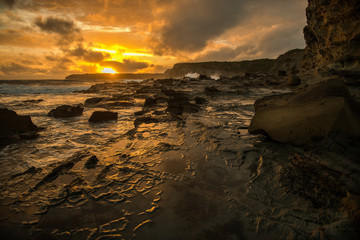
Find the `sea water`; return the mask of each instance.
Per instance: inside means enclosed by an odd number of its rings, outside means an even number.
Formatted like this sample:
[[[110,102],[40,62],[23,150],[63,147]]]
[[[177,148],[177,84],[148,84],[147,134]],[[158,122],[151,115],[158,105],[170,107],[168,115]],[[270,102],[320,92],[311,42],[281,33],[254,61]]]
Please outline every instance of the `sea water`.
[[[22,80],[20,81],[0,81],[0,108],[7,108],[14,111],[20,115],[30,115],[34,124],[43,129],[39,133],[39,138],[28,140],[23,140],[0,149],[0,169],[2,169],[0,175],[19,172],[27,169],[32,166],[37,167],[42,167],[65,160],[76,152],[85,149],[93,150],[94,152],[99,151],[105,146],[109,140],[117,137],[131,128],[131,124],[129,117],[133,115],[133,109],[123,110],[119,116],[119,120],[123,124],[118,124],[111,122],[96,124],[89,123],[88,120],[93,111],[105,109],[93,108],[86,108],[82,116],[67,118],[54,118],[47,115],[49,111],[63,104],[72,105],[83,104],[87,98],[96,97],[97,93],[87,93],[87,94],[75,92],[87,89],[94,83],[90,82],[82,82],[65,80]]]

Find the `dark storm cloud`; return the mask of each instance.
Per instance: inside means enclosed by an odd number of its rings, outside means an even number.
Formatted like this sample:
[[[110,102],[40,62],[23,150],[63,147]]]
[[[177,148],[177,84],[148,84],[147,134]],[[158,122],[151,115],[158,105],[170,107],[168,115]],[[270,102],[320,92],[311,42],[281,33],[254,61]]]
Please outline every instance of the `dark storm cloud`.
[[[71,56],[80,58],[88,62],[94,63],[98,63],[106,59],[106,58],[110,58],[111,56],[110,54],[102,52],[93,51],[89,49],[84,48],[82,45],[78,45],[78,47],[74,49],[70,50],[67,51],[68,55]]]
[[[1,8],[4,4],[5,7],[12,8],[15,6],[16,1],[14,0],[1,0],[0,2],[0,6]]]
[[[141,62],[129,59],[124,59],[123,62],[113,61],[105,61],[101,63],[101,66],[104,67],[109,67],[113,69],[118,72],[134,72],[140,69],[148,68],[149,64],[145,62]]]
[[[254,45],[250,44],[248,45],[241,45],[234,48],[228,47],[223,47],[215,50],[211,50],[205,53],[198,56],[195,60],[196,61],[226,61],[237,60],[237,59],[240,54],[246,55],[251,57],[250,58],[258,53],[258,50]]]
[[[1,65],[0,67],[0,71],[4,73],[9,75],[14,73],[18,74],[19,73],[38,73],[47,72],[44,70],[27,66],[26,65],[14,62],[9,62],[11,63]]]
[[[60,19],[61,18],[50,17],[43,19],[39,17],[35,19],[35,25],[36,25],[42,30],[46,32],[52,33],[56,33],[62,35],[69,35],[74,33],[79,32],[79,29],[77,28],[72,20]]]
[[[242,11],[243,1],[237,0],[203,0],[189,1],[183,0],[181,1],[175,1],[174,5],[167,6],[170,9],[165,12],[163,17],[166,21],[165,25],[160,28],[156,34],[159,38],[155,49],[159,54],[167,48],[172,50],[191,51],[197,51],[203,49],[206,45],[208,40],[212,39],[222,34],[228,29],[237,25],[242,18]]]
[[[299,31],[300,26],[298,27],[290,25],[291,26],[283,26],[275,29],[267,34],[260,40],[259,45],[262,48],[263,52],[268,54],[275,53],[279,54],[291,49],[304,47],[303,33]]]
[[[158,0],[158,2],[165,10],[156,17],[163,23],[153,28],[152,40],[154,52],[159,55],[177,52],[197,52],[202,50],[208,45],[209,41],[214,40],[227,32],[239,26],[243,26],[247,28],[247,32],[258,30],[259,25],[269,29],[272,25],[292,23],[301,21],[302,26],[292,24],[293,30],[301,33],[297,35],[296,43],[302,40],[302,29],[305,24],[305,12],[306,0],[275,0],[271,1],[263,0],[198,0],[194,1],[186,0],[178,0],[171,3],[164,1]],[[227,55],[231,58],[236,58],[238,49],[236,47],[226,47],[220,50],[214,50],[208,53],[210,58],[221,57],[216,60],[227,60]],[[270,39],[275,42],[279,39],[282,43],[282,39],[287,37],[285,30],[277,35],[273,35],[274,39]],[[261,36],[257,36],[253,41],[258,43]],[[243,32],[234,32],[234,35],[241,35]],[[242,44],[255,46],[255,44],[243,43]],[[298,47],[300,44],[294,44]]]

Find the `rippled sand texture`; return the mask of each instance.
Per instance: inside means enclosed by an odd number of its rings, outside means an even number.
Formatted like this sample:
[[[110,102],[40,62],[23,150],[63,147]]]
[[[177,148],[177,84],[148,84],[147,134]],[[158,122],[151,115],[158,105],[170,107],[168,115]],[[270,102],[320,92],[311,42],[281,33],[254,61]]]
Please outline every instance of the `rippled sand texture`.
[[[359,143],[337,141],[326,139],[312,146],[303,148],[271,142],[261,136],[249,135],[247,131],[253,112],[252,103],[259,97],[287,90],[244,86],[238,79],[221,81],[188,79],[176,80],[148,81],[143,83],[114,84],[107,88],[103,86],[95,95],[108,97],[114,94],[126,94],[135,105],[131,108],[144,112],[128,116],[128,121],[134,121],[133,128],[108,142],[101,148],[87,148],[76,152],[73,156],[43,168],[33,167],[25,171],[3,177],[1,181],[1,231],[11,239],[120,239],[308,239],[325,239],[324,236],[336,239],[350,239],[358,234],[357,225],[359,215],[353,204],[359,192]],[[182,104],[184,112],[180,114],[177,109],[168,109],[172,96],[180,93],[167,90],[181,91],[181,96],[188,98]],[[85,168],[86,162],[94,153],[100,161],[94,168]],[[147,97],[157,98],[156,103],[141,109]],[[206,103],[195,104],[195,97],[206,98]],[[123,124],[120,120],[108,126],[115,129]],[[119,115],[127,108],[115,108]],[[264,76],[255,76],[253,81]]]

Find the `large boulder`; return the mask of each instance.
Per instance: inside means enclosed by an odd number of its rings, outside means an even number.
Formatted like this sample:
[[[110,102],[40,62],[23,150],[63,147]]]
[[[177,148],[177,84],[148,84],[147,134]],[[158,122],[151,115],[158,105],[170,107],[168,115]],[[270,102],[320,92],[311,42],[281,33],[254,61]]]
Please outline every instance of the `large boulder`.
[[[360,104],[354,100],[343,83],[337,79],[332,79],[316,84],[306,86],[291,93],[267,97],[260,99],[255,102],[255,114],[251,122],[249,129],[249,133],[261,133],[267,135],[272,139],[279,142],[300,145],[308,143],[312,140],[324,137],[335,131],[342,131],[355,136],[360,136]]]
[[[71,117],[80,116],[83,114],[84,108],[83,108],[79,106],[61,105],[63,106],[59,106],[49,112],[48,115],[49,116],[57,118],[66,118]]]
[[[113,120],[117,121],[118,115],[116,112],[106,111],[95,111],[93,113],[89,119],[89,122],[93,122],[94,123]]]
[[[15,111],[10,110],[6,108],[0,108],[0,146],[2,146],[18,141],[16,140],[32,138],[37,136],[36,132],[40,129],[31,121],[30,116],[22,116],[18,115]]]

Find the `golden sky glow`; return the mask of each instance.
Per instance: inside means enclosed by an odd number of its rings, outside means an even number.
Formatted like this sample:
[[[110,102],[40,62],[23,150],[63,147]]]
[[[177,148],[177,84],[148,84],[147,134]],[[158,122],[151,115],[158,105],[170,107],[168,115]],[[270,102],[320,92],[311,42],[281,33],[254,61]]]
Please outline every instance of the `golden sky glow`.
[[[259,58],[274,58],[288,50],[305,46],[302,29],[305,25],[305,14],[306,0],[222,0],[176,0],[172,1],[152,0],[5,0],[0,0],[0,79],[20,79],[63,78],[70,74],[102,72],[107,71],[141,73],[163,72],[177,62],[212,61],[235,61]]]

